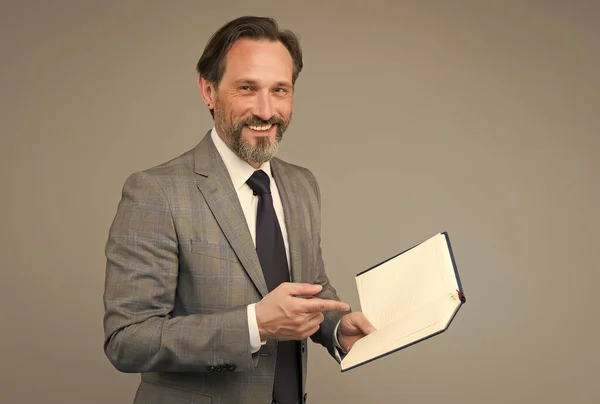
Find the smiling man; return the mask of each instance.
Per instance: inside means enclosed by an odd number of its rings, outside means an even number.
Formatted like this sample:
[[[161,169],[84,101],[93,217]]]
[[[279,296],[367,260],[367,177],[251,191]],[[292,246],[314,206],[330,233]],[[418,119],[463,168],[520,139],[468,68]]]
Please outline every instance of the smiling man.
[[[316,179],[308,169],[284,162],[274,156],[291,119],[294,87],[303,65],[300,46],[294,33],[280,30],[273,18],[241,17],[223,26],[210,39],[197,65],[199,91],[215,123],[196,147],[167,162],[131,175],[126,181],[106,246],[105,317],[105,351],[112,364],[122,372],[141,373],[141,380],[134,402],[147,404],[190,403],[271,403],[292,404],[306,402],[307,338],[324,346],[336,361],[373,329],[361,312],[350,312],[348,305],[340,301],[325,272],[320,247],[320,194]]]
[[[214,113],[216,131],[230,148],[243,160],[257,168],[263,163],[268,161],[275,155],[279,142],[288,126],[292,115],[293,82],[298,75],[294,73],[295,67],[289,52],[285,45],[279,41],[256,40],[243,38],[234,42],[226,55],[226,69],[212,73],[211,68],[220,69],[219,63],[215,66],[209,58],[210,52],[205,54],[198,64],[198,69],[200,76],[198,81],[202,96],[207,105]],[[293,37],[289,37],[290,47],[293,43]],[[294,47],[295,51],[299,53],[299,48]],[[215,74],[217,79],[212,79]]]

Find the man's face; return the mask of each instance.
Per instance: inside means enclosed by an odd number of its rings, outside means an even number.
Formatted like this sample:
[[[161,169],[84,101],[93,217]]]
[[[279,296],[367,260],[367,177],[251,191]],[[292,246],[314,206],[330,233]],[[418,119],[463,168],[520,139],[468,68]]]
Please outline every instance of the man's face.
[[[276,42],[247,40],[243,39],[235,42],[227,55],[225,71],[215,95],[214,119],[217,131],[232,150],[250,164],[257,166],[268,160],[275,155],[280,141],[291,120],[292,110],[292,84],[293,62],[289,53],[283,44]]]

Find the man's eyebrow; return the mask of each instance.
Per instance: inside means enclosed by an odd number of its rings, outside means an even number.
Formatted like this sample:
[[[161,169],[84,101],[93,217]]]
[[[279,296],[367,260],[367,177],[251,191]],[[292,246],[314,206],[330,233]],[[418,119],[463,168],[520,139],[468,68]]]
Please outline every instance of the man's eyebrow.
[[[252,85],[256,86],[259,84],[258,81],[251,79],[241,79],[234,81],[234,85],[238,86],[239,85]],[[293,86],[291,82],[287,81],[280,81],[276,83],[275,82],[275,87],[281,87],[292,88]]]
[[[249,79],[239,79],[233,82],[235,83],[233,84],[237,85],[246,84],[256,85],[259,83],[255,80]]]
[[[276,83],[276,87],[283,87],[292,88],[293,86],[291,82],[287,81],[281,81]]]

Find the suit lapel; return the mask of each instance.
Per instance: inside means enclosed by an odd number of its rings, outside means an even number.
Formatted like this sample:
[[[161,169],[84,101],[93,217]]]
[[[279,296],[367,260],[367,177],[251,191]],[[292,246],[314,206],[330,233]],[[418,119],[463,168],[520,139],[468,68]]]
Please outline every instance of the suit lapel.
[[[302,207],[293,193],[293,185],[290,178],[285,174],[285,166],[278,159],[272,159],[271,164],[272,172],[275,179],[281,200],[284,212],[286,229],[287,230],[290,253],[291,272],[292,282],[307,282],[307,277],[304,272],[306,268],[302,260],[303,255],[304,239],[299,230],[303,228],[302,223]]]
[[[208,132],[204,139],[195,149],[195,171],[198,175],[196,181],[198,188],[204,197],[215,218],[246,271],[259,292],[264,296],[269,292],[244,215],[236,192],[230,179],[225,166],[220,157]]]

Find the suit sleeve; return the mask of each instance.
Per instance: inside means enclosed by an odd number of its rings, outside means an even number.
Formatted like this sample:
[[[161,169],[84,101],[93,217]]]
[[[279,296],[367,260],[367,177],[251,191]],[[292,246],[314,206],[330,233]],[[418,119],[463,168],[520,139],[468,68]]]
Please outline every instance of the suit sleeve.
[[[316,194],[317,202],[316,216],[313,221],[315,224],[314,237],[315,243],[315,262],[316,276],[315,283],[321,284],[324,289],[316,296],[323,299],[340,300],[335,289],[331,283],[326,273],[322,255],[321,242],[320,216],[321,202],[320,190],[316,179],[312,173],[310,173]],[[311,336],[311,340],[324,346],[330,354],[336,361],[340,362],[342,353],[337,350],[335,342],[335,333],[339,322],[342,317],[349,312],[329,311],[324,313],[324,319],[318,331]]]
[[[160,185],[151,175],[140,172],[129,177],[123,187],[122,196],[106,244],[106,272],[104,298],[105,311],[104,320],[104,350],[111,363],[121,372],[236,372],[251,371],[254,367],[249,338],[246,307],[210,314],[172,315],[175,304],[178,275],[178,240],[168,201]]]

